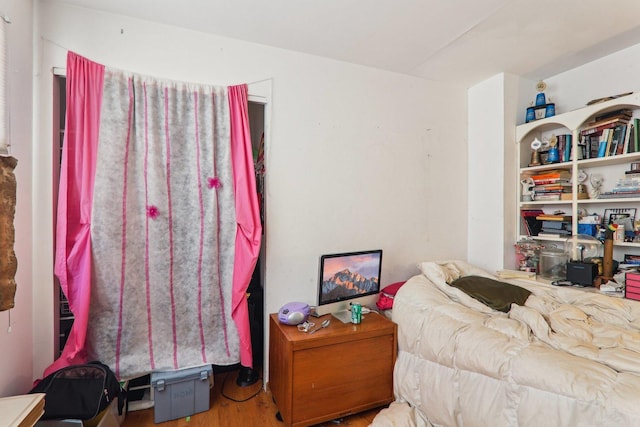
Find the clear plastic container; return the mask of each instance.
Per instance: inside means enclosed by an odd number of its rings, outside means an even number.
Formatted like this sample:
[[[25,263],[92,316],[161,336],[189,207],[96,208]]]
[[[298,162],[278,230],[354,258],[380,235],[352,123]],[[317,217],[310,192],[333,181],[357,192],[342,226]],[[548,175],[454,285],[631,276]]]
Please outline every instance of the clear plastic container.
[[[550,280],[566,280],[566,264],[568,260],[568,257],[564,250],[553,246],[548,246],[540,249],[538,275],[543,278]]]

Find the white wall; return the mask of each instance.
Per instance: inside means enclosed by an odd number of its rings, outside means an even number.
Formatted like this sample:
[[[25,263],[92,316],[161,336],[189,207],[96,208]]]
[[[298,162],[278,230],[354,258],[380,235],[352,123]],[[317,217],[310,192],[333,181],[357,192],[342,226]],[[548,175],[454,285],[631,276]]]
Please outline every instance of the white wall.
[[[468,242],[468,261],[491,272],[502,265],[503,252],[501,242],[505,241],[503,228],[491,223],[502,224],[504,217],[504,199],[502,193],[494,189],[502,187],[505,180],[503,166],[506,162],[505,149],[506,143],[503,130],[504,126],[504,96],[505,74],[499,74],[469,89],[468,94],[468,147],[469,163],[468,195],[469,201],[468,230],[475,237]]]
[[[15,250],[18,263],[18,268],[16,276],[17,290],[14,309],[0,313],[0,384],[0,397],[23,392],[31,388],[32,380],[33,329],[32,314],[32,303],[34,283],[32,276],[32,246],[39,243],[32,240],[32,200],[31,196],[32,174],[32,74],[32,3],[28,1],[2,2],[1,11],[11,17],[12,23],[7,28],[8,56],[8,91],[10,116],[11,155],[19,160],[15,172],[18,192],[15,219]]]
[[[33,303],[37,321],[47,327],[34,348],[34,375],[38,376],[52,359],[51,314],[52,225],[51,162],[52,67],[64,67],[68,49],[108,66],[177,80],[218,84],[267,81],[260,86],[270,99],[270,119],[266,151],[267,185],[266,313],[274,312],[287,301],[298,300],[315,304],[319,256],[325,253],[374,248],[384,249],[382,284],[407,278],[416,273],[415,263],[426,259],[462,258],[466,257],[467,215],[466,101],[464,89],[355,65],[111,15],[56,2],[36,1],[37,18],[36,117],[34,196],[34,231],[45,239],[33,262],[40,297]]]
[[[470,88],[468,92],[468,128],[469,178],[468,183],[469,205],[468,225],[469,235],[467,258],[469,262],[491,272],[504,268],[514,269],[515,265],[515,256],[512,239],[515,234],[518,208],[516,202],[517,166],[514,160],[516,155],[515,134],[515,124],[523,119],[528,97],[535,94],[535,83],[511,74],[501,73]]]
[[[584,107],[588,101],[598,98],[615,95],[627,92],[636,92],[640,90],[640,44],[639,44],[602,58],[570,71],[545,79],[548,86],[546,93],[556,102],[556,110],[558,114]]]

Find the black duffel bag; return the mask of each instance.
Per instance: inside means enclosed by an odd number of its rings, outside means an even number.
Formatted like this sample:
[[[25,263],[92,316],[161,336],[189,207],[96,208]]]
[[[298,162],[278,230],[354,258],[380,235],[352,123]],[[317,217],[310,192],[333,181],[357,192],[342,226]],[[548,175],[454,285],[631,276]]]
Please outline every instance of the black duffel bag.
[[[45,393],[45,403],[44,414],[41,419],[72,419],[87,420],[93,418],[110,405],[113,400],[118,398],[118,414],[121,416],[126,398],[125,392],[111,369],[106,365],[97,361],[86,364],[74,365],[62,368],[46,377],[35,386],[29,393]]]

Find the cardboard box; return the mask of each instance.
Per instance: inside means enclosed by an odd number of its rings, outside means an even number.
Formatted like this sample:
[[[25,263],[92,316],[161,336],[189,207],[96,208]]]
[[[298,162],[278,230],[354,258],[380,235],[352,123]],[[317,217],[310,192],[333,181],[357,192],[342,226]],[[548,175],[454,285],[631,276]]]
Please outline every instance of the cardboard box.
[[[83,427],[119,427],[123,422],[125,418],[126,413],[126,401],[121,414],[118,413],[118,397],[112,401],[110,405],[102,411],[95,417],[89,420],[83,421]]]
[[[83,421],[74,419],[56,420],[44,420],[38,421],[35,425],[35,427],[120,427],[125,419],[125,407],[123,407],[123,412],[120,416],[118,413],[118,399],[116,398],[111,404],[92,419]]]
[[[213,374],[211,365],[203,366],[174,371],[156,372],[151,373],[151,384],[154,396],[154,422],[157,423],[189,416],[209,409],[210,389],[213,384]]]

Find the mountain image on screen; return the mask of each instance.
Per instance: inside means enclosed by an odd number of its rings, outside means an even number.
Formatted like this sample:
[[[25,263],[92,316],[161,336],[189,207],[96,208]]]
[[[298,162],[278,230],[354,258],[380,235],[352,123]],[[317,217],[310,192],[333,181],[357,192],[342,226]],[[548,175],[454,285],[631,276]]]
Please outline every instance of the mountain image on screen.
[[[378,279],[374,277],[370,278],[367,278],[357,273],[352,273],[349,269],[345,269],[336,273],[328,280],[322,282],[322,293],[327,300],[342,299],[348,296],[358,295],[374,291],[378,288]]]

